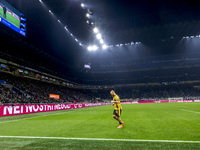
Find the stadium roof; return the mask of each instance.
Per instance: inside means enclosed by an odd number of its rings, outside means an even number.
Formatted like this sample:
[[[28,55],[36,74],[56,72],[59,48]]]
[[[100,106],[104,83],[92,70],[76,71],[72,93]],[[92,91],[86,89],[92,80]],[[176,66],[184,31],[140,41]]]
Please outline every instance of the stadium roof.
[[[199,35],[200,33],[199,27],[200,9],[200,1],[196,0],[170,0],[166,1],[162,0],[139,0],[141,1],[119,0],[60,0],[22,0],[18,1],[10,0],[6,0],[12,5],[23,13],[27,19],[27,38],[21,38],[12,37],[11,41],[14,39],[13,47],[16,47],[16,43],[20,42],[20,46],[26,47],[24,51],[20,51],[21,47],[18,47],[19,53],[24,54],[29,53],[29,52],[25,51],[30,49],[30,55],[37,59],[37,55],[41,57],[41,61],[46,62],[47,65],[54,65],[58,72],[67,73],[69,69],[75,70],[73,76],[83,67],[84,63],[91,63],[91,61],[95,61],[95,57],[98,57],[99,52],[96,54],[88,52],[87,46],[96,44],[100,46],[93,31],[94,27],[98,28],[106,45],[112,45],[113,47],[119,44],[123,44],[125,53],[130,49],[129,47],[131,42],[139,42],[143,43],[147,46],[158,46],[154,49],[162,53],[162,42],[171,39],[176,39],[175,43],[186,36]],[[133,54],[127,54],[117,59],[131,58]],[[112,48],[105,50],[107,51],[115,53]],[[89,18],[86,17],[86,13],[90,13]],[[80,6],[83,2],[84,8]],[[8,44],[12,43],[9,40]]]

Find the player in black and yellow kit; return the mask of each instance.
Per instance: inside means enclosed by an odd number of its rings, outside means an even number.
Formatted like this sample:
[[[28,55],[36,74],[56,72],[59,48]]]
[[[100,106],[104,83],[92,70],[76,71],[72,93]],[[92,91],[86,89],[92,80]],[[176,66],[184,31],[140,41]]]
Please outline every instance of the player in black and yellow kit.
[[[119,123],[118,129],[119,128],[123,128],[123,126],[124,122],[122,122],[120,117],[122,112],[122,108],[120,104],[120,100],[118,95],[116,94],[114,90],[113,89],[110,93],[113,98],[113,101],[110,102],[114,104],[111,105],[116,107],[115,108],[113,114],[113,118],[117,120]]]

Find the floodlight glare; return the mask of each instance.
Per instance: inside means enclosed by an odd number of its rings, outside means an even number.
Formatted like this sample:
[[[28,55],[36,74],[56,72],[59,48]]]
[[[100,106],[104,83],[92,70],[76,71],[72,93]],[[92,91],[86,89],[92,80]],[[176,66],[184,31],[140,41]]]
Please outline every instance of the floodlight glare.
[[[42,3],[43,3],[42,0],[38,0]]]
[[[104,45],[101,47],[105,50],[108,46],[104,44]]]
[[[92,48],[95,52],[98,48],[95,44]]]
[[[94,27],[96,28],[93,29],[94,33],[98,33],[99,32],[98,28]]]
[[[88,14],[87,12],[86,17],[89,18],[90,16],[89,12]]]
[[[101,44],[104,44],[104,42],[102,38],[100,41]]]
[[[89,45],[87,49],[90,51],[92,50],[92,47],[90,46]]]
[[[65,30],[69,31],[68,30],[66,25],[65,28],[64,26]]]
[[[84,7],[86,6],[82,3],[81,2],[81,7],[85,8]]]
[[[99,41],[102,37],[102,36],[99,32],[96,36],[98,40],[99,38]]]

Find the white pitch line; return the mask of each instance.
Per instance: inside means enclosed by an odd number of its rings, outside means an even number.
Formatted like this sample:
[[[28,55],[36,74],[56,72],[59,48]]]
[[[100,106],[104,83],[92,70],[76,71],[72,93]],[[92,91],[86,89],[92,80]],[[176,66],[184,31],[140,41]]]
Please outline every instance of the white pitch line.
[[[193,111],[182,109],[181,110],[183,111],[195,113],[200,114],[200,112]]]
[[[71,111],[77,111],[81,109],[70,109],[66,112],[58,113],[54,114],[44,115],[33,117],[25,118],[13,120],[0,122],[0,124],[3,123],[16,122],[17,121],[29,119],[37,118],[47,116],[55,115],[67,113]],[[53,112],[51,111],[50,111],[48,112]],[[84,109],[86,109],[85,107]],[[27,115],[26,113],[25,115]],[[88,108],[87,107],[87,109],[88,109]],[[46,113],[47,113],[47,112],[46,111]]]
[[[152,142],[167,143],[196,143],[200,144],[200,141],[184,141],[178,140],[180,141],[176,140],[150,140],[134,139],[112,139],[96,138],[76,138],[60,137],[42,137],[26,136],[0,136],[0,138],[11,138],[26,139],[42,139],[57,140],[75,140],[90,141],[115,141],[130,142]]]

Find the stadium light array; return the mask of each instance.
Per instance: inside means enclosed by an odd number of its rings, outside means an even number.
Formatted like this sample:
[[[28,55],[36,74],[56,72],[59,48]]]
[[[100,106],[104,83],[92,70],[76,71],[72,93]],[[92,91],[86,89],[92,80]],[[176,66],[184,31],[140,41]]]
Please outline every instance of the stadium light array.
[[[64,29],[67,31],[68,31],[67,27],[65,25]]]
[[[196,35],[194,36],[187,36],[183,37],[183,39],[196,38],[200,38],[200,35]]]
[[[83,3],[81,3],[81,7],[83,7],[84,9],[85,5],[84,3]]]
[[[76,37],[75,39],[74,35],[67,29],[67,26],[64,26],[64,28],[68,33],[69,35],[70,33],[71,37],[73,37],[76,42],[81,46],[85,46],[80,42],[79,41]],[[48,11],[52,16],[53,14],[53,13],[49,8]],[[57,22],[61,24],[62,23],[59,19],[56,21],[59,21]],[[38,1],[41,3],[43,3],[43,1],[41,0]],[[84,6],[85,6],[85,5],[84,4]]]
[[[104,42],[102,38],[100,41],[101,44],[104,44]]]
[[[108,46],[104,44],[102,47],[102,49],[104,49],[105,50]]]
[[[93,29],[94,33],[98,33],[99,32],[98,28],[94,27],[96,28]]]
[[[99,32],[96,36],[96,38],[100,40],[101,38],[102,40],[102,36]]]
[[[87,12],[86,17],[89,18],[90,16],[89,12],[88,14]]]
[[[88,49],[90,51],[95,51],[99,48],[95,45],[91,46],[88,46],[87,50]]]
[[[94,51],[95,51],[99,48],[95,45],[92,47]]]
[[[96,37],[99,41],[103,50],[105,50],[105,49],[110,47],[119,46],[130,45],[137,44],[135,45],[142,43],[140,42],[134,42],[136,43],[132,42],[123,44],[109,45],[111,46],[106,45],[101,34],[100,35],[99,30],[96,26],[95,28],[94,26],[93,31],[95,33]],[[90,15],[93,15],[93,13],[88,7],[86,15],[87,19],[88,18],[86,22],[88,24],[92,24],[90,25],[95,26],[94,23],[95,22],[90,21]],[[68,33],[69,34],[70,34],[73,39],[74,37],[74,40],[81,46],[85,46],[76,38],[75,38],[73,34],[68,30],[67,26],[64,27],[64,28]],[[90,51],[95,51],[99,49],[99,47],[95,45],[91,46],[89,46],[86,48]],[[82,3],[80,4],[83,9],[85,9],[85,5],[86,4]],[[50,9],[48,10],[51,15],[53,15],[53,13]],[[58,18],[57,22],[61,24],[62,23]],[[192,38],[195,36],[190,36],[192,37],[184,37],[187,38]],[[41,3],[43,3],[43,1],[41,0],[38,1]],[[200,36],[200,35],[198,36],[199,38]]]

